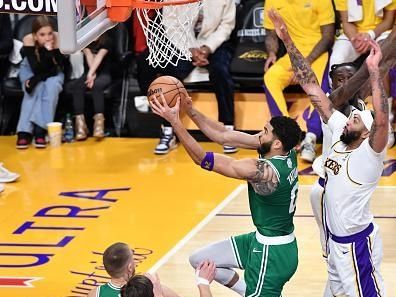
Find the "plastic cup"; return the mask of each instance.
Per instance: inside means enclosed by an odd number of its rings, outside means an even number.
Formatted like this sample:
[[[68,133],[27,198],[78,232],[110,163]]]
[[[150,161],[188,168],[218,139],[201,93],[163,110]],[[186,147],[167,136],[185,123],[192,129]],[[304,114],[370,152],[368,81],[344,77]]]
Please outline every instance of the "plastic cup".
[[[58,122],[52,122],[47,124],[47,129],[50,143],[51,147],[58,147],[61,145],[62,133],[62,123]]]

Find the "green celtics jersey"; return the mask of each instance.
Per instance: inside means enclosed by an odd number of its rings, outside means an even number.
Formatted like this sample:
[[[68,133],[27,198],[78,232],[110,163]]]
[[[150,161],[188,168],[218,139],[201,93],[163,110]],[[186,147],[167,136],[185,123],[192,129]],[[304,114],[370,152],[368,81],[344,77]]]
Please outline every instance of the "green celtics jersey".
[[[97,288],[96,297],[120,297],[120,291],[121,287],[119,287],[109,282],[108,284],[102,285]]]
[[[295,150],[291,150],[287,156],[275,156],[269,159],[263,160],[263,162],[266,162],[273,168],[279,179],[279,184],[276,190],[271,194],[265,196],[257,194],[251,184],[248,182],[248,190],[250,209],[254,225],[255,225],[260,233],[265,236],[281,236],[289,234],[294,231],[293,217],[295,212],[298,187],[298,179],[297,158]]]

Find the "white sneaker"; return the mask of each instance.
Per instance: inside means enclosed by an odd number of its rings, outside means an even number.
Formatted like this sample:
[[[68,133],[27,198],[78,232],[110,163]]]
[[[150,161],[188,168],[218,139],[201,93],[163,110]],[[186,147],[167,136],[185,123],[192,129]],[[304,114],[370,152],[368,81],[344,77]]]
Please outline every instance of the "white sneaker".
[[[160,135],[160,140],[154,151],[155,154],[159,154],[161,155],[169,153],[169,151],[177,147],[176,138],[176,137],[173,132],[173,128],[172,127],[168,127],[162,126],[161,137]]]
[[[148,112],[149,110],[149,104],[147,96],[135,96],[134,99],[136,109],[140,112]]]
[[[4,185],[2,184],[0,184],[0,193],[4,191]]]
[[[238,150],[238,148],[231,146],[224,145],[223,148],[223,152],[226,154],[236,153]],[[225,128],[228,130],[232,130],[230,131],[234,130],[234,126],[232,125],[225,125]]]
[[[316,135],[310,132],[309,131],[306,135],[302,145],[301,152],[301,159],[311,163],[313,162],[316,156],[315,148],[316,144]]]
[[[20,176],[19,174],[8,171],[6,168],[4,168],[2,163],[0,163],[0,183],[4,183],[13,182],[19,178]]]

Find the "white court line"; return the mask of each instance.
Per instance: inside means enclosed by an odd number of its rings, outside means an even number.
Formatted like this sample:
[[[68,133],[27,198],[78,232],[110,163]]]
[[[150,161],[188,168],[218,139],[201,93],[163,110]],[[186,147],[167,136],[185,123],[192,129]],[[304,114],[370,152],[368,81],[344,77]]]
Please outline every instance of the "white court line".
[[[396,186],[382,186],[380,185],[375,188],[384,189],[396,189]],[[310,185],[305,185],[305,184],[303,185],[299,184],[299,187],[312,187],[313,185],[314,184]]]
[[[154,273],[163,265],[185,245],[187,244],[189,240],[193,237],[206,225],[223,209],[234,199],[244,190],[246,190],[247,185],[240,185],[232,192],[214,209],[197,225],[182,239],[167,253],[148,270],[149,273]]]

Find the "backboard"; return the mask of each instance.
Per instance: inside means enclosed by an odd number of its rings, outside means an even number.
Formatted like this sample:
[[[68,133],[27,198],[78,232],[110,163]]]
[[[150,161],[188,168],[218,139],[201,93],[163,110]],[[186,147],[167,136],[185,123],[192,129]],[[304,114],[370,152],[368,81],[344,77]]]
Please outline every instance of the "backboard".
[[[70,54],[82,49],[88,45],[99,36],[116,25],[118,23],[111,21],[108,17],[108,13],[106,7],[106,0],[57,0],[58,14],[58,29],[60,37],[60,50],[66,54]]]

